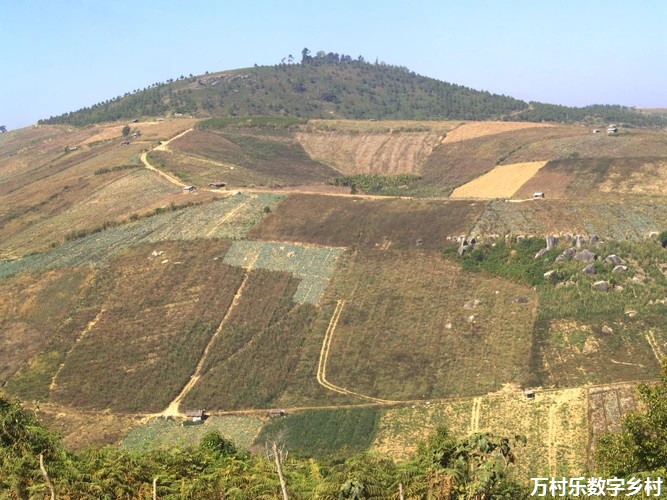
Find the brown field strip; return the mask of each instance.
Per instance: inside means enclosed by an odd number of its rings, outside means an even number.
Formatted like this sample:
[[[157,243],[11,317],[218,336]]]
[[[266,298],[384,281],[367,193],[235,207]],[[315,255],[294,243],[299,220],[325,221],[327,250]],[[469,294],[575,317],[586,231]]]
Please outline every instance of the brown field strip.
[[[453,198],[482,198],[486,199],[501,198],[508,198],[512,196],[531,178],[543,167],[548,163],[546,161],[536,162],[520,163],[498,166],[485,174],[455,189],[450,196]]]
[[[231,303],[225,315],[208,342],[198,362],[194,372],[187,383],[180,392],[161,414],[163,416],[181,416],[182,414],[178,408],[181,402],[191,390],[200,378],[212,345],[223,330],[239,301],[247,284],[251,271],[258,256],[257,254],[247,267],[241,283],[233,298]]]
[[[481,137],[530,128],[538,128],[551,127],[554,125],[529,122],[488,122],[466,122],[448,132],[443,142],[448,143],[464,141]]]

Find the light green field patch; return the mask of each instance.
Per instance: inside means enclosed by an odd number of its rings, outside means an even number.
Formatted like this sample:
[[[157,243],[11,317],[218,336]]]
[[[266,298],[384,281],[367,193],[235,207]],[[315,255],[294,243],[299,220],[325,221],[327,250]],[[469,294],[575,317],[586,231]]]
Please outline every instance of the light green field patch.
[[[236,239],[243,238],[254,225],[262,219],[265,207],[275,205],[284,196],[268,194],[260,194],[246,195],[238,194],[228,198],[185,210],[167,212],[159,215],[120,226],[69,242],[47,253],[31,255],[21,259],[0,262],[0,277],[18,273],[70,266],[78,266],[88,264],[95,266],[107,263],[126,247],[142,243],[156,243],[164,241],[194,240],[204,238],[223,238]]]
[[[224,259],[224,263],[235,266],[250,267],[275,271],[290,272],[302,279],[293,298],[295,302],[312,304],[317,305],[335,270],[336,260],[345,250],[344,248],[328,247],[314,247],[285,243],[274,243],[251,241],[235,241],[230,248]]]
[[[249,449],[263,424],[262,420],[253,417],[235,416],[225,416],[219,417],[213,416],[206,419],[201,425],[184,425],[181,421],[170,418],[156,418],[130,432],[123,442],[121,447],[128,450],[138,452],[144,452],[155,449],[164,449],[196,447],[204,435],[212,431],[219,431],[223,437],[232,441],[238,448]]]

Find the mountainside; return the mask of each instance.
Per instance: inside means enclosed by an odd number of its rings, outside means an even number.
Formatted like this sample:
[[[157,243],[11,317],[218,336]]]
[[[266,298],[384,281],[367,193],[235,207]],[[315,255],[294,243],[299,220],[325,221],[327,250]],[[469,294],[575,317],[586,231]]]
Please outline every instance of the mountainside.
[[[37,406],[49,425],[63,430],[68,447],[122,442],[129,449],[149,449],[195,442],[208,430],[217,429],[243,449],[263,450],[272,435],[287,435],[289,450],[307,456],[340,456],[370,449],[395,458],[410,458],[420,440],[444,423],[458,436],[490,432],[528,437],[528,444],[516,451],[519,478],[579,475],[590,470],[598,437],[637,404],[633,389],[638,380],[655,380],[667,349],[667,232],[667,155],[665,130],[623,128],[603,134],[579,125],[507,121],[310,119],[290,116],[192,118],[169,116],[88,126],[38,125],[0,135],[0,393]],[[299,71],[344,71],[345,65],[376,66],[351,62],[258,69],[275,75]],[[211,417],[200,425],[181,425],[188,411],[205,407]],[[201,92],[216,92],[223,83],[247,85],[252,77],[203,84]],[[200,96],[196,81],[178,81],[186,95]]]
[[[476,90],[419,75],[403,67],[368,62],[333,53],[310,56],[305,53],[302,62],[250,68],[185,77],[160,83],[72,112],[42,120],[40,124],[68,124],[80,126],[96,123],[170,114],[185,114],[199,117],[216,116],[248,116],[275,115],[311,118],[442,120],[446,119],[540,121],[607,123],[614,122],[640,126],[659,126],[667,123],[663,116],[640,113],[622,106],[592,106],[577,108],[526,102],[509,97]]]

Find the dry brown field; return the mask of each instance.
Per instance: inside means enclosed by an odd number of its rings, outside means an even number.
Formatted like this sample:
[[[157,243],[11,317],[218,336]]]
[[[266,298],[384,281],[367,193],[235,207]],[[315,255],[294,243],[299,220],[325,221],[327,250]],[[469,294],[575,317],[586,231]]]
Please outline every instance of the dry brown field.
[[[443,142],[448,143],[464,141],[481,137],[520,130],[548,127],[554,126],[550,124],[533,123],[529,122],[497,122],[489,121],[487,122],[465,122],[448,132]]]
[[[405,200],[397,199],[369,199],[317,195],[291,194],[284,200],[249,233],[248,238],[269,241],[291,241],[338,247],[399,248],[416,247],[418,238],[422,240],[420,247],[436,250],[450,243],[448,237],[468,234],[485,209],[487,203],[455,200],[449,201]]]

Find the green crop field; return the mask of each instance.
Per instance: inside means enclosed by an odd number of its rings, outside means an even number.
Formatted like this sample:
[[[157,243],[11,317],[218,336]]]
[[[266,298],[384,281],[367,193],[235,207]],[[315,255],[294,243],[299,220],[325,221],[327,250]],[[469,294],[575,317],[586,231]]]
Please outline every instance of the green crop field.
[[[372,408],[340,408],[303,411],[282,417],[277,417],[264,427],[256,440],[256,444],[261,445],[277,440],[285,444],[287,449],[292,453],[320,458],[335,456],[342,457],[366,451],[370,446],[375,436],[380,418],[380,410]]]
[[[423,248],[438,250],[449,243],[446,237],[467,234],[486,208],[486,202],[406,200],[370,200],[358,198],[292,194],[283,201],[248,234],[250,239],[273,241],[290,241],[338,247],[395,248],[415,247],[419,239]]]
[[[334,272],[337,258],[343,253],[344,249],[327,247],[308,247],[296,244],[259,242],[242,240],[234,242],[225,256],[225,263],[236,266],[247,267],[277,271],[289,272],[301,279],[298,287],[293,296],[294,302],[317,305]]]
[[[225,438],[230,440],[240,449],[249,449],[260,430],[263,424],[262,420],[254,417],[236,416],[225,416],[221,417],[211,416],[199,425],[184,425],[184,422],[170,418],[154,418],[147,423],[132,430],[123,441],[121,447],[127,450],[135,452],[143,452],[156,449],[195,448],[206,433],[216,431],[221,433]]]

